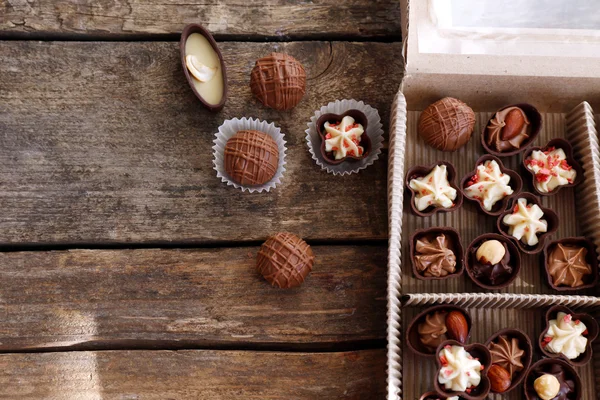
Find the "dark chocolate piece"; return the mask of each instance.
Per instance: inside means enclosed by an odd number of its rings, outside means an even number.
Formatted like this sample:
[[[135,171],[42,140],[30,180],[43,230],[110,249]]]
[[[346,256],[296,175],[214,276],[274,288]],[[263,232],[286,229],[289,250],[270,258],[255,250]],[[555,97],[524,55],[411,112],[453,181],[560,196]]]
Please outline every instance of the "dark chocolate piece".
[[[257,60],[251,74],[251,90],[254,96],[262,103],[266,106],[282,111],[291,109],[299,103],[305,94],[306,88],[306,75],[305,70],[301,63],[293,57],[286,54],[278,53],[271,53],[270,55]]]
[[[501,243],[504,249],[505,253],[500,262],[492,264],[485,259],[481,260],[477,259],[476,254],[483,242],[479,246],[470,249],[472,260],[470,267],[473,275],[476,279],[488,285],[496,286],[504,283],[511,278],[513,272],[513,268],[510,263],[511,261],[510,251],[507,247],[506,243]]]
[[[527,400],[543,400],[539,395],[535,389],[535,381],[542,376],[548,374],[554,376],[558,381],[560,387],[557,395],[551,400],[579,400],[582,398],[581,389],[581,382],[580,378],[574,369],[569,364],[562,360],[554,359],[542,359],[533,365],[527,374],[525,382],[525,392]]]
[[[430,105],[424,110],[419,119],[418,128],[418,132],[428,145],[438,150],[451,152],[455,151],[465,145],[471,137],[475,122],[475,116],[473,111],[466,103],[454,98],[446,97]]]
[[[527,372],[531,364],[533,355],[533,346],[529,337],[523,331],[516,329],[509,328],[502,329],[494,334],[486,341],[486,345],[490,351],[492,358],[492,364],[497,364],[509,372],[511,380],[511,384],[509,388],[502,393],[507,393],[515,389],[525,378]]]
[[[521,259],[519,251],[516,245],[505,237],[497,234],[488,233],[479,236],[473,240],[467,249],[466,254],[466,270],[471,279],[479,286],[485,289],[494,290],[509,286],[515,280],[519,273],[521,268]],[[478,260],[478,251],[480,252]]]
[[[246,130],[238,132],[227,141],[224,151],[224,158],[225,170],[232,180],[242,185],[261,185],[271,180],[276,173],[278,168],[279,158],[279,152],[277,144],[272,137],[262,132],[250,130]]]
[[[314,262],[314,255],[311,248],[304,240],[293,234],[285,232],[280,232],[268,238],[263,244],[258,252],[257,263],[257,269],[272,286],[277,286],[281,288],[290,288],[301,285],[306,277],[311,272]]]

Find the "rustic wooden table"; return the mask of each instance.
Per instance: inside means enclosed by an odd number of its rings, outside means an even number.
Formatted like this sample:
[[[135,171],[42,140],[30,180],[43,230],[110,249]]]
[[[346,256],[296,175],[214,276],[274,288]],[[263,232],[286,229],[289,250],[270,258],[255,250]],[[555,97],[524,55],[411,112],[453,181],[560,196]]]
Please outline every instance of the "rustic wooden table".
[[[383,398],[385,386],[385,336],[387,237],[386,153],[369,169],[349,177],[335,177],[320,170],[310,158],[304,139],[306,125],[314,111],[332,99],[357,98],[379,109],[386,132],[390,106],[402,76],[399,0],[194,0],[180,1],[84,0],[0,0],[0,353],[0,398],[287,399]],[[283,184],[271,193],[246,194],[220,183],[212,167],[212,138],[224,118],[252,116],[278,123],[288,140],[288,162]],[[225,109],[216,115],[205,111],[188,86],[180,66],[178,42],[182,27],[191,22],[201,23],[216,35],[228,67],[230,94]],[[302,61],[308,72],[308,92],[301,104],[289,113],[262,108],[251,96],[248,79],[255,60],[273,51],[287,52]],[[255,273],[254,263],[259,244],[269,235],[282,229],[293,232],[310,241],[318,258],[314,271],[302,287],[286,291],[272,288]]]

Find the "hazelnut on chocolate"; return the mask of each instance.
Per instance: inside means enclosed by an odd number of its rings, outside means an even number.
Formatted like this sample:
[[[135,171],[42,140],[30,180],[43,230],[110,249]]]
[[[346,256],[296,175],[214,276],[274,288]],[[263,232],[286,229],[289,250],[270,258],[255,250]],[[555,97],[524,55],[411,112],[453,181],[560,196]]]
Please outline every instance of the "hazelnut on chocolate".
[[[554,375],[548,374],[544,374],[537,378],[534,382],[534,389],[538,395],[542,400],[550,400],[555,398],[559,393],[561,386],[559,380]]]
[[[498,264],[504,257],[506,253],[506,250],[504,246],[500,241],[496,240],[487,240],[480,245],[476,252],[476,257],[479,262],[489,264]]]

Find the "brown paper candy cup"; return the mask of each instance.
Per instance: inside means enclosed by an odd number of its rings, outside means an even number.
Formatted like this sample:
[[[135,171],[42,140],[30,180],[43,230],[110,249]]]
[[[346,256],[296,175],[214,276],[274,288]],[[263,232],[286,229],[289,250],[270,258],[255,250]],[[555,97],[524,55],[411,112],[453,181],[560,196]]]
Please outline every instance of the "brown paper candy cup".
[[[455,181],[457,175],[456,170],[452,163],[445,161],[440,161],[428,166],[414,166],[408,170],[405,180],[405,185],[410,194],[410,202],[411,210],[417,215],[423,217],[430,216],[440,212],[451,212],[461,208],[463,201],[463,193],[457,185]],[[447,167],[448,181],[451,187],[452,187],[457,191],[457,195],[454,201],[454,206],[449,208],[435,207],[431,206],[420,212],[416,207],[414,202],[416,195],[415,191],[410,186],[410,181],[415,178],[426,176],[428,174],[438,165],[444,165]]]
[[[487,127],[491,121],[495,116],[496,112],[490,119],[487,124],[483,127],[483,131],[481,135],[481,143],[486,152],[498,157],[506,157],[518,154],[526,150],[534,141],[537,137],[541,129],[542,123],[541,115],[535,107],[526,103],[522,103],[518,104],[508,105],[496,111],[499,112],[510,107],[517,107],[523,110],[531,124],[531,131],[528,139],[523,142],[520,148],[507,152],[499,152],[490,147],[486,142],[487,136]]]
[[[522,330],[507,328],[499,331],[494,334],[484,343],[489,350],[492,342],[497,343],[499,336],[505,336],[510,339],[515,338],[519,341],[519,348],[524,351],[521,361],[523,365],[523,369],[515,373],[511,378],[511,387],[501,394],[506,394],[514,389],[524,380],[532,361],[533,353],[533,346],[530,338]]]

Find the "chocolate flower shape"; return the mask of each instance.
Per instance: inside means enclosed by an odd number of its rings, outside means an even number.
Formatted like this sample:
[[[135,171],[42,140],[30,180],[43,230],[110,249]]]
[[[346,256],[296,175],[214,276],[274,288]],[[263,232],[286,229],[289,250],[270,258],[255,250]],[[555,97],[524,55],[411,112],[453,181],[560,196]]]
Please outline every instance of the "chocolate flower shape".
[[[463,197],[462,193],[457,186],[455,182],[456,176],[456,171],[453,165],[446,161],[441,161],[429,166],[415,166],[409,169],[406,175],[405,184],[411,194],[410,204],[412,210],[416,215],[424,217],[426,216],[430,216],[438,212],[450,212],[460,208],[463,202]],[[433,205],[428,207],[421,211],[418,210],[414,200],[417,198],[418,194],[410,185],[411,180],[424,177],[433,172],[436,166],[445,166],[446,170],[449,187],[454,189],[456,192],[456,196],[451,207],[437,207]]]
[[[590,360],[592,356],[592,343],[596,338],[598,336],[599,330],[598,324],[594,318],[587,314],[583,313],[573,313],[568,307],[558,305],[550,308],[546,314],[546,327],[540,336],[539,341],[540,348],[544,355],[551,358],[560,358],[575,366],[581,367],[587,364]],[[572,359],[568,359],[563,353],[554,353],[547,350],[548,344],[546,337],[550,328],[550,321],[556,319],[559,312],[561,312],[571,316],[570,318],[576,325],[578,320],[584,324],[587,329],[587,335],[585,331],[583,335],[587,340],[585,351],[576,358]],[[566,340],[564,345],[567,345]]]
[[[586,289],[595,287],[598,282],[598,261],[594,244],[589,240],[583,237],[571,237],[549,242],[544,249],[544,265],[549,286],[555,290],[560,291],[570,291]]]
[[[583,181],[584,175],[584,170],[574,157],[571,144],[566,139],[558,138],[550,141],[543,147],[532,147],[523,155],[523,167],[532,178],[532,187],[534,192],[542,196],[547,196],[556,194],[562,187],[571,187],[576,185]],[[535,151],[549,152],[552,148],[557,149],[561,149],[564,151],[566,158],[566,164],[564,165],[564,169],[568,168],[574,170],[576,173],[575,179],[570,183],[558,186],[553,190],[549,192],[546,192],[539,190],[536,184],[536,175],[532,170],[528,168],[529,159]],[[551,179],[551,173],[554,171],[548,171],[547,179]],[[562,168],[561,164],[557,164],[555,168]]]
[[[502,235],[512,240],[523,253],[530,254],[536,254],[542,251],[549,236],[556,232],[558,228],[559,219],[557,214],[549,208],[543,207],[539,199],[534,195],[530,193],[524,192],[512,198],[512,201],[509,209],[501,214],[499,216],[497,220],[497,229]],[[504,217],[510,214],[512,214],[518,205],[518,199],[527,199],[527,205],[534,204],[538,206],[543,213],[541,219],[546,220],[547,224],[546,232],[537,234],[538,243],[534,246],[530,246],[517,239],[510,234],[508,228],[509,228],[503,221]]]
[[[461,275],[464,271],[463,250],[459,233],[455,229],[448,227],[436,227],[414,231],[409,241],[411,262],[414,276],[418,279],[425,280],[439,280],[457,277]]]
[[[478,400],[485,399],[491,389],[491,385],[487,374],[491,364],[491,355],[488,349],[485,345],[476,343],[469,345],[465,345],[453,340],[442,342],[438,347],[435,354],[436,364],[438,368],[435,377],[434,389],[441,396],[451,397],[458,396],[467,400]],[[478,385],[465,391],[447,391],[439,381],[440,374],[446,366],[444,360],[439,355],[446,346],[458,346],[463,347],[466,352],[474,359],[478,360],[482,368],[480,371],[480,381]],[[468,372],[470,371],[453,371],[456,373]]]
[[[320,150],[324,159],[328,164],[337,165],[347,160],[349,161],[360,160],[367,156],[371,150],[371,141],[367,133],[367,129],[368,119],[364,113],[358,110],[353,109],[347,111],[342,114],[337,114],[327,113],[320,116],[316,123],[317,131],[321,139],[321,143]],[[336,160],[332,152],[326,151],[326,147],[327,133],[325,129],[325,122],[334,123],[341,122],[345,116],[349,116],[354,119],[356,124],[362,125],[364,131],[360,136],[359,144],[364,150],[361,155],[346,155],[345,157]]]
[[[508,371],[511,377],[511,384],[508,390],[502,393],[508,393],[521,383],[525,377],[531,363],[533,354],[533,347],[530,339],[523,331],[516,329],[502,329],[490,337],[485,343],[489,350],[492,358],[492,365],[497,364]]]
[[[473,282],[477,285],[485,289],[491,290],[500,289],[509,286],[517,277],[521,268],[521,257],[517,247],[514,243],[502,235],[488,233],[479,236],[473,240],[467,249],[466,256],[466,267],[467,273]],[[504,246],[505,252],[504,256],[499,262],[492,264],[478,261],[476,255],[477,251],[483,243],[492,240],[497,240]]]
[[[484,128],[481,137],[481,143],[486,152],[498,157],[505,157],[514,155],[523,152],[535,139],[538,135],[542,125],[542,120],[539,111],[533,106],[529,104],[524,103],[506,106],[496,112],[489,121]],[[512,121],[507,123],[508,118],[504,119],[503,111],[515,107],[520,108],[526,116],[518,127]],[[520,132],[523,123],[528,126],[528,132],[524,137]],[[504,150],[498,150],[496,146],[503,143],[508,144],[508,147]]]
[[[496,216],[503,212],[506,208],[510,198],[520,193],[523,185],[522,179],[518,173],[505,167],[501,161],[496,157],[492,155],[484,155],[477,160],[475,164],[475,169],[463,177],[460,186],[464,196],[468,200],[476,202],[479,206],[482,212],[488,215]],[[480,183],[479,187],[481,194],[477,198],[473,197],[469,197],[469,192],[467,188],[477,185],[478,173],[478,167],[489,161],[494,161],[498,164],[500,173],[510,178],[508,185],[512,189],[512,193],[504,195],[502,199],[495,202],[490,211],[486,209],[483,204],[485,196],[491,195],[493,191],[498,190],[498,186],[505,186],[498,181],[494,181],[493,177],[485,177],[486,181]]]
[[[464,308],[455,305],[447,304],[442,304],[427,308],[412,319],[412,321],[407,326],[405,339],[409,349],[419,355],[430,358],[434,357],[437,344],[451,338],[445,325],[445,318],[451,311],[457,311],[464,315],[467,325],[467,334],[465,340],[466,342],[470,335],[472,321],[470,316]],[[424,326],[433,331],[441,322],[436,322],[432,317],[437,313],[443,313],[443,317],[438,317],[444,320],[444,325],[442,330],[437,330],[437,332],[443,332],[443,336],[439,337],[438,341],[433,349],[427,347],[421,340]],[[421,325],[421,333],[418,332]],[[435,343],[431,339],[431,344]]]
[[[560,386],[559,393],[553,400],[582,400],[581,379],[573,367],[563,360],[559,359],[550,359],[546,358],[540,360],[531,366],[526,376],[524,386],[525,396],[527,400],[542,400],[537,393],[534,387],[534,383],[540,376],[548,374],[557,378]]]

